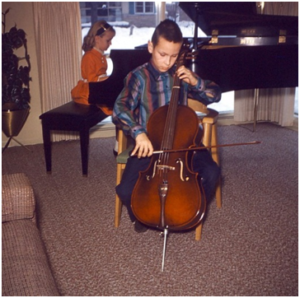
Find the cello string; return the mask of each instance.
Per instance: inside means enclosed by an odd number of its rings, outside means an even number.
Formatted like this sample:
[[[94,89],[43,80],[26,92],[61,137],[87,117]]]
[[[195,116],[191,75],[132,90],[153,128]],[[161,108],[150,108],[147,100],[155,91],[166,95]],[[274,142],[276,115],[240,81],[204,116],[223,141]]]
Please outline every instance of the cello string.
[[[178,101],[180,86],[180,80],[179,78],[176,74],[174,80],[173,84],[171,97],[168,109],[167,118],[167,120],[165,124],[164,133],[164,138],[163,147],[169,149],[173,148],[174,139],[175,131],[176,118],[177,114]],[[164,156],[163,154],[163,164],[168,166],[169,162],[169,154],[165,154]],[[163,168],[163,174],[164,172],[163,179],[165,181],[167,181],[167,176],[169,169],[167,168]]]
[[[173,148],[174,139],[175,135],[175,128],[177,113],[178,102],[180,89],[180,79],[175,72],[173,83],[171,97],[167,113],[167,116],[164,128],[163,137],[161,145],[161,150],[163,151],[159,156],[159,160],[162,165],[167,165],[158,171],[163,174],[161,175],[163,182],[167,182],[167,175],[169,170],[167,166],[169,164],[169,153],[165,152],[165,150],[169,150]],[[183,65],[184,59],[183,59],[185,55],[181,54],[179,58],[177,63],[176,70],[182,65]]]

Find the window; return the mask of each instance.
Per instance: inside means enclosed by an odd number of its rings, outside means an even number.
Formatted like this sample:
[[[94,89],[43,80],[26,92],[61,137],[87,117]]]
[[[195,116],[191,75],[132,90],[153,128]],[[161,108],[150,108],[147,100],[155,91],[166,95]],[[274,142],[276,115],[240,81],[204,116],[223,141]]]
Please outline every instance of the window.
[[[81,18],[81,23],[84,24],[88,23],[88,24],[96,22],[97,20],[101,20],[103,19],[107,21],[115,20],[119,18],[120,13],[122,9],[122,5],[121,2],[80,2]]]
[[[154,4],[156,3],[152,2],[135,2],[135,12],[139,14],[146,13],[146,14],[149,13],[154,13]]]

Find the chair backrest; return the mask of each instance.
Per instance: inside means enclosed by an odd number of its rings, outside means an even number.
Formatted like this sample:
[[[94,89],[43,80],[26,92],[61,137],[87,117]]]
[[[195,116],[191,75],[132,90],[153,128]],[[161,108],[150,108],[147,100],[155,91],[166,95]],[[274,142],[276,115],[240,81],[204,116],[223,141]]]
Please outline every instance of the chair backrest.
[[[200,124],[201,123],[205,123],[210,124],[212,125],[216,123],[219,115],[218,111],[215,110],[210,108],[207,108],[207,106],[200,102],[196,100],[188,98],[188,106],[193,109],[196,113],[199,119]]]
[[[194,111],[199,112],[206,114],[210,113],[209,112],[207,106],[200,102],[196,100],[192,99],[189,98],[188,101],[188,106],[194,110]]]

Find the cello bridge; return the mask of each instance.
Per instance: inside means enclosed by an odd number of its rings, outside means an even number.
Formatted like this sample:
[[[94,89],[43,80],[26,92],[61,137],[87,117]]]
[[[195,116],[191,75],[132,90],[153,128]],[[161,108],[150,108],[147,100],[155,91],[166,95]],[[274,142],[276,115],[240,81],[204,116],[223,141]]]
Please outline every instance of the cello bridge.
[[[170,170],[174,171],[176,168],[172,166],[166,165],[157,165],[158,162],[160,162],[160,160],[156,160],[158,161],[155,161],[152,174],[151,176],[149,175],[146,176],[146,178],[149,182],[150,180],[150,179],[155,177],[156,173],[156,170]]]
[[[158,170],[163,170],[165,169],[170,170],[175,170],[175,167],[170,166],[166,165],[157,165]]]

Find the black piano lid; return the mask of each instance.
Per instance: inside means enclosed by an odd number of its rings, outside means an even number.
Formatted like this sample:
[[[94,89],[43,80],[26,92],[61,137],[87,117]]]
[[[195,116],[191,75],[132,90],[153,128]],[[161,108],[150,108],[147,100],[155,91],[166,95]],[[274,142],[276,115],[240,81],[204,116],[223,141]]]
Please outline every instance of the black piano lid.
[[[256,12],[256,2],[180,2],[179,5],[184,12],[190,17],[205,34],[209,36],[214,35],[224,35],[247,36],[277,36],[281,33],[287,35],[298,36],[298,17],[292,16],[282,16],[258,14]]]
[[[296,45],[279,45],[277,46],[251,46],[221,47],[217,49],[209,48],[202,48],[196,60],[194,67],[196,67],[195,72],[203,79],[208,79],[213,81],[218,84],[223,92],[235,90],[239,90],[261,88],[277,88],[294,87],[298,86],[298,50]]]

